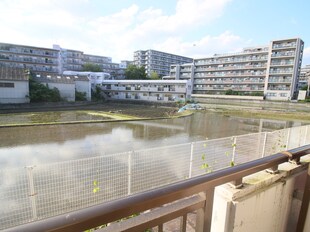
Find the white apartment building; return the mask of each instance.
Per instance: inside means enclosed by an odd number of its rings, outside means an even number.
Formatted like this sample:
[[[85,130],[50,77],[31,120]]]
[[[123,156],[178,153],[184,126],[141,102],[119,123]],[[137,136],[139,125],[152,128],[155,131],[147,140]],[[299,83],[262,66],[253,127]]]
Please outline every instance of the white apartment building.
[[[19,45],[4,43],[0,43],[0,66],[4,67],[15,68],[29,69],[34,71],[50,73],[58,73],[59,69],[59,62],[58,58],[59,54],[58,50],[46,48],[35,47],[31,46]]]
[[[288,100],[297,99],[298,91],[298,80],[301,67],[304,43],[300,38],[294,38],[290,39],[278,40],[271,41],[269,45],[246,48],[240,53],[216,54],[211,57],[195,59],[193,64],[175,65],[171,65],[170,75],[170,79],[191,79],[193,86],[193,94],[226,94],[230,92],[230,94],[237,94],[253,96],[261,95],[267,99],[278,100]]]
[[[181,64],[194,62],[192,58],[177,55],[158,51],[149,49],[150,50],[143,50],[135,51],[134,54],[134,60],[133,64],[139,66],[139,67],[144,66],[146,71],[147,75],[150,76],[152,72],[156,72],[159,76],[164,76],[169,75],[170,67],[170,65],[175,64]]]
[[[87,72],[69,71],[64,71],[63,74],[65,75],[72,76],[87,77],[90,82],[92,88],[94,88],[98,85],[101,86],[104,81],[105,80],[109,80],[113,79],[111,75],[109,73],[99,72]]]
[[[191,86],[190,81],[182,80],[107,80],[102,84],[101,88],[106,95],[111,99],[128,100],[153,101],[151,102],[173,102],[181,100],[184,101],[191,97]]]
[[[11,44],[5,43],[0,43],[0,66],[7,67],[28,69],[34,72],[44,72],[48,74],[61,74],[65,71],[82,71],[84,63],[91,63],[99,65],[103,70],[111,75],[116,79],[123,79],[125,68],[118,63],[112,63],[112,58],[110,57],[93,55],[86,54],[82,51],[62,48],[58,45],[53,45],[53,49],[32,46]]]

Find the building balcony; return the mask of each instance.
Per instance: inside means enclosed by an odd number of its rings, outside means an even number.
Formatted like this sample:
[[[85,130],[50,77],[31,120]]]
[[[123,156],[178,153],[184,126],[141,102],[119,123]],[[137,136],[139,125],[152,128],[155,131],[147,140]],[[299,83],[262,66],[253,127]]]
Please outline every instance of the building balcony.
[[[284,75],[285,74],[292,74],[293,72],[293,70],[270,70],[269,73],[270,74]]]
[[[227,63],[225,64],[232,63],[236,63],[253,62],[267,62],[268,57],[267,56],[263,56],[261,57],[251,57],[243,59],[239,59],[215,60],[203,61],[195,62],[195,66],[207,65],[214,64],[222,64]]]
[[[291,83],[292,81],[292,79],[268,79],[268,83]]]
[[[272,49],[275,50],[290,49],[296,48],[296,43],[294,42],[290,43],[280,44],[273,44]]]
[[[263,65],[249,65],[237,66],[221,67],[202,68],[196,68],[195,71],[198,72],[217,71],[225,70],[244,70],[251,69],[255,70],[260,69],[266,69],[267,65],[265,64]]]
[[[258,81],[244,80],[240,81],[234,80],[216,80],[212,81],[195,81],[194,84],[233,84],[242,85],[247,84],[260,85],[264,85],[265,81],[263,80]]]
[[[270,66],[293,66],[294,64],[294,62],[271,62]]]
[[[214,73],[210,74],[195,74],[195,78],[213,77],[219,78],[224,77],[238,77],[243,76],[241,77],[256,76],[264,76],[267,74],[264,72],[248,72],[246,73],[228,73],[218,74]]]
[[[288,52],[286,53],[279,53],[275,54],[274,52],[271,56],[273,58],[277,58],[290,57],[294,57],[295,56],[295,52]]]

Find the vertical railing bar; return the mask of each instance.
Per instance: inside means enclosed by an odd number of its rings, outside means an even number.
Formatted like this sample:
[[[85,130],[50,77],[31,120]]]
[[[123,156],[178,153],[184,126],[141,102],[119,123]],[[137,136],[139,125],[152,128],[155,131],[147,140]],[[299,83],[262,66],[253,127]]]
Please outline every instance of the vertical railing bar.
[[[158,232],[163,232],[163,224],[159,224],[161,225],[158,225]]]
[[[187,214],[186,214],[182,216],[180,222],[180,231],[182,232],[186,232],[187,218]]]
[[[263,132],[265,133],[263,145],[262,153],[262,157],[265,157],[265,151],[266,147],[267,137],[268,132]]]
[[[308,212],[309,205],[310,199],[310,166],[308,163],[307,175],[305,183],[304,193],[303,194],[302,202],[301,206],[298,220],[297,227],[296,231],[305,231],[304,228],[307,216],[310,212]]]
[[[132,177],[132,156],[134,153],[134,151],[130,151],[132,152],[129,152],[128,157],[128,195],[132,194],[131,193],[131,189],[132,185],[131,187]]]
[[[191,150],[190,159],[189,174],[189,178],[193,177],[192,176],[192,171],[193,159],[194,147],[194,143],[191,143]]]
[[[29,187],[29,194],[31,205],[33,221],[37,219],[37,209],[36,200],[35,198],[37,193],[35,191],[33,175],[33,168],[36,166],[27,166],[26,168],[27,176]]]

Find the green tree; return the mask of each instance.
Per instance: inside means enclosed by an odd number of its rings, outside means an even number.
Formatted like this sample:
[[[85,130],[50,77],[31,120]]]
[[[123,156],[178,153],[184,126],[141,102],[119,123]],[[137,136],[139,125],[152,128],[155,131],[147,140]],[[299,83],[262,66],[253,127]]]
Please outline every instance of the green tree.
[[[101,69],[100,65],[95,64],[91,63],[84,63],[82,67],[83,71],[98,72],[102,72],[102,67]]]
[[[125,73],[125,75],[126,79],[133,80],[144,79],[148,79],[146,74],[145,72],[145,68],[144,66],[140,67],[139,67],[135,65],[130,65],[126,68]]]
[[[160,78],[160,77],[157,72],[153,71],[152,71],[150,75],[150,79],[155,80],[161,79]]]
[[[49,88],[47,83],[46,85],[45,85],[34,80],[32,76],[30,76],[29,79],[29,96],[30,102],[58,102],[62,100],[60,94],[59,90],[55,87],[52,89]]]

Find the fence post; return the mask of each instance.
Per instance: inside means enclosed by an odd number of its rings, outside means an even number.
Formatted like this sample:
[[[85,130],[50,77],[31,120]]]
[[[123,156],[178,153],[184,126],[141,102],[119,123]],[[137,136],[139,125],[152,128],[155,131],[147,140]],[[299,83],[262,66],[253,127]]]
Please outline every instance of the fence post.
[[[197,210],[196,223],[196,230],[194,231],[201,232],[210,232],[211,230],[212,215],[213,209],[214,192],[214,188],[211,188],[204,192],[199,193],[202,197],[206,199],[204,208],[201,208]]]
[[[290,136],[291,128],[288,128],[287,137],[286,146],[286,150],[290,149],[289,148]]]
[[[24,168],[26,168],[28,184],[29,188],[29,194],[31,205],[32,212],[32,216],[33,220],[36,220],[37,218],[37,211],[36,198],[35,198],[37,194],[35,191],[33,176],[33,170],[35,166],[28,166]]]
[[[132,152],[129,152],[128,157],[128,195],[132,194],[131,193],[131,189],[132,185],[131,187],[132,177],[132,156],[134,153],[134,151],[130,151]]]
[[[267,137],[268,132],[265,132],[264,140],[263,144],[262,155],[263,158],[265,155],[265,151],[266,147]]]
[[[193,177],[192,176],[192,172],[193,158],[194,144],[195,143],[191,143],[191,150],[190,159],[189,174],[189,178]]]

